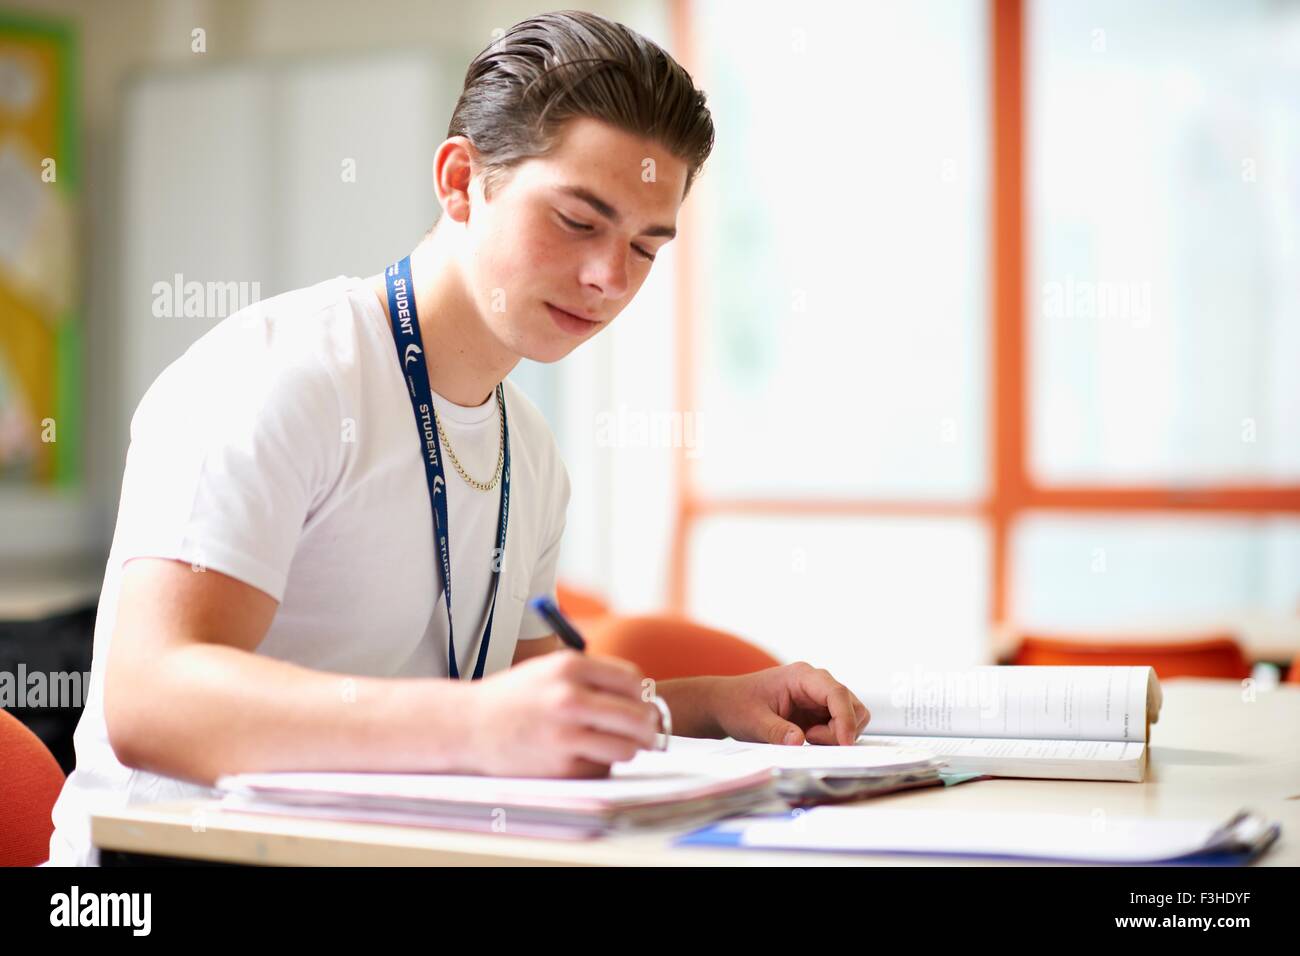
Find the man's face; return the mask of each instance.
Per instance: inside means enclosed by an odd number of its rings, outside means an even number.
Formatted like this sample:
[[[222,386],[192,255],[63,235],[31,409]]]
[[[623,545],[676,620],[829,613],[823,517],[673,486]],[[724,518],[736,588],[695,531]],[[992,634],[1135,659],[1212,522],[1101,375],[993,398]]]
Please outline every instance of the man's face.
[[[683,194],[687,165],[656,143],[586,117],[570,120],[551,154],[523,162],[508,171],[485,203],[480,178],[475,176],[464,268],[470,293],[491,332],[513,354],[543,362],[559,360],[614,319],[633,298],[651,271],[652,259],[671,238]],[[552,307],[596,321],[585,322],[553,312]]]

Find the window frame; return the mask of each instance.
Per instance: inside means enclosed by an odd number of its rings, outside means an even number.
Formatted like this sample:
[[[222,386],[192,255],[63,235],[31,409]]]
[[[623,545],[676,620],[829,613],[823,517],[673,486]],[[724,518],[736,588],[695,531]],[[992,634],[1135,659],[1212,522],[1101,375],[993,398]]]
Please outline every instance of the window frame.
[[[1044,485],[1033,480],[1028,463],[1029,390],[1028,352],[1029,316],[1026,156],[1026,4],[1021,0],[987,0],[989,7],[989,256],[989,312],[987,460],[990,473],[985,495],[972,502],[885,499],[872,497],[810,499],[705,495],[699,490],[686,449],[677,449],[673,468],[676,505],[669,554],[667,606],[674,613],[685,613],[689,604],[690,540],[698,522],[717,515],[790,516],[979,516],[990,532],[989,659],[1006,650],[1004,639],[1015,625],[1009,618],[1013,607],[1012,536],[1018,521],[1029,512],[1051,511],[1063,514],[1115,513],[1277,516],[1300,515],[1300,485],[1209,483],[1192,488],[1155,485]],[[696,250],[701,219],[688,206],[682,210],[675,292],[676,405],[682,411],[695,407]],[[694,40],[693,0],[670,0],[670,28],[678,59],[693,73],[698,68]]]

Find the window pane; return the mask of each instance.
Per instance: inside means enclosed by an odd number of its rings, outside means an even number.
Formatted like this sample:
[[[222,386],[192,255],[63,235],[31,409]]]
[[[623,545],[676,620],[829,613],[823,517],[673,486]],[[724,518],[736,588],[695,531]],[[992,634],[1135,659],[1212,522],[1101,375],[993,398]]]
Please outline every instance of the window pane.
[[[970,498],[984,489],[986,105],[985,3],[743,3],[695,2],[701,85],[707,92],[717,128],[717,147],[694,196],[701,218],[696,386],[704,439],[697,472],[709,493],[890,495]]]
[[[1049,0],[1029,5],[1029,152],[1032,471],[1044,483],[1293,482],[1300,478],[1300,306],[1295,277],[1300,274],[1300,121],[1300,6],[1268,2],[1135,3],[1130,0]]]
[[[1015,618],[1025,628],[1054,631],[1147,629],[1168,626],[1200,627],[1254,616],[1291,621],[1300,605],[1300,519],[1100,516],[1077,517],[1040,513],[1024,520],[1013,537]]]
[[[952,668],[986,662],[988,539],[979,519],[721,517],[702,521],[692,538],[689,614],[698,620],[758,643],[786,663],[802,659],[826,668],[850,685],[921,664]]]

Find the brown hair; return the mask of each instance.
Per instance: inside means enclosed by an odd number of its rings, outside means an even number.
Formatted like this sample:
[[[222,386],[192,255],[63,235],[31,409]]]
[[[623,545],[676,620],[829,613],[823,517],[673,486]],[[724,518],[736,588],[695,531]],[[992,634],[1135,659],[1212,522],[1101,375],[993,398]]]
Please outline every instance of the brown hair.
[[[592,117],[631,133],[653,139],[688,165],[684,196],[713,148],[714,130],[704,93],[696,89],[689,74],[658,45],[618,22],[584,11],[557,11],[521,21],[492,42],[468,66],[461,95],[452,114],[447,136],[467,136],[478,152],[483,165],[485,195],[504,179],[508,169],[527,159],[544,155],[555,146],[565,122],[578,117]]]

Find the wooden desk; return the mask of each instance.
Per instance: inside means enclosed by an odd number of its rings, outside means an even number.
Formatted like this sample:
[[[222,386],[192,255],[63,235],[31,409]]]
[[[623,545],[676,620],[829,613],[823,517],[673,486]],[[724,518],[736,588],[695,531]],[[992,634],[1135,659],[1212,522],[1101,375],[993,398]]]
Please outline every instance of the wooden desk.
[[[993,779],[890,795],[854,805],[866,814],[879,805],[998,811],[1023,809],[1094,815],[1225,819],[1245,806],[1283,824],[1282,835],[1258,865],[1300,865],[1300,687],[1281,687],[1246,701],[1237,683],[1178,678],[1164,683],[1164,709],[1152,730],[1150,770],[1143,784]],[[570,842],[393,826],[343,823],[224,812],[215,800],[138,806],[92,818],[92,838],[103,849],[212,861],[281,865],[863,865],[987,865],[991,863],[955,858],[747,851],[670,847],[675,830]]]

